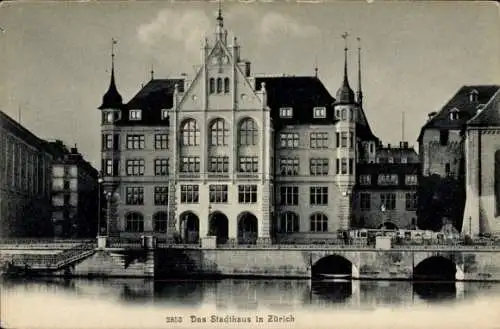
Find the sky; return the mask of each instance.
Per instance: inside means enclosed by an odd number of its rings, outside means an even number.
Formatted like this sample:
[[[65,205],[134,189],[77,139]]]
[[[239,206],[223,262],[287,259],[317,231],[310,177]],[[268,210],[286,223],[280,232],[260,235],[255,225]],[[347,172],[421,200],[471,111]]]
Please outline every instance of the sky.
[[[356,37],[361,37],[363,86],[365,111],[373,131],[385,143],[397,144],[403,137],[402,120],[403,112],[405,117],[404,139],[416,146],[419,131],[427,118],[427,113],[438,110],[464,84],[500,84],[500,25],[498,5],[493,2],[394,2],[364,1],[300,3],[295,1],[245,0],[221,1],[225,25],[230,38],[238,36],[242,57],[251,61],[253,74],[313,75],[315,64],[319,70],[319,77],[333,96],[342,82],[343,62],[343,32],[349,32],[349,78],[352,88],[357,85]],[[100,165],[100,114],[97,109],[109,84],[111,39],[116,38],[116,72],[117,86],[125,101],[130,100],[150,78],[150,71],[153,66],[156,78],[177,77],[183,72],[192,77],[201,60],[201,45],[205,36],[213,39],[218,5],[213,1],[156,2],[150,1],[122,2],[49,2],[13,2],[0,4],[0,77],[0,109],[15,119],[20,119],[23,125],[41,138],[61,140],[70,146],[77,144],[79,151],[98,169]]]

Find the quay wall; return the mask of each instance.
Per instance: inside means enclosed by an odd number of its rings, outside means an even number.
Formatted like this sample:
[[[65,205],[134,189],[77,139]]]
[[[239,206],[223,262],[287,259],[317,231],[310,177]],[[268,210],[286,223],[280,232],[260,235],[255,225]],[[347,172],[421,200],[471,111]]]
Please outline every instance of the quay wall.
[[[61,268],[44,271],[44,275],[124,277],[152,277],[225,276],[310,278],[315,264],[322,260],[330,260],[329,256],[338,256],[347,260],[352,264],[352,277],[359,279],[381,279],[412,280],[415,269],[423,262],[432,259],[450,264],[456,267],[455,280],[500,281],[500,248],[481,248],[457,249],[429,248],[415,249],[393,248],[388,250],[344,248],[306,248],[254,247],[250,248],[158,248],[154,249],[130,248],[98,248],[88,256],[70,263]]]

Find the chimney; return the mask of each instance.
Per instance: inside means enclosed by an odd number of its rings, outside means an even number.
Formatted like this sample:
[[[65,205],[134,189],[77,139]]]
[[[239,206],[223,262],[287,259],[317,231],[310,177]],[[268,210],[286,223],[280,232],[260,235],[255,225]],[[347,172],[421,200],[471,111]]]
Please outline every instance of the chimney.
[[[387,144],[387,148],[390,149],[391,149],[391,144]]]
[[[429,113],[428,114],[428,120],[432,119],[432,118],[438,113],[434,111]]]

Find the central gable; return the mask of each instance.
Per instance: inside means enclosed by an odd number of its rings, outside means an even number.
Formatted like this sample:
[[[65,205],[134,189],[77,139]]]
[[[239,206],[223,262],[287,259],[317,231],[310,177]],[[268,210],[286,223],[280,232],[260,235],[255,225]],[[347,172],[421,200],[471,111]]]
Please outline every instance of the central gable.
[[[208,111],[212,110],[216,111],[233,110],[260,110],[263,108],[262,93],[255,91],[241,67],[243,63],[238,61],[238,56],[239,46],[235,45],[228,47],[221,40],[217,40],[214,46],[211,48],[206,44],[203,50],[204,54],[204,61],[195,76],[191,84],[184,94],[180,94],[180,100],[177,107],[177,111]]]

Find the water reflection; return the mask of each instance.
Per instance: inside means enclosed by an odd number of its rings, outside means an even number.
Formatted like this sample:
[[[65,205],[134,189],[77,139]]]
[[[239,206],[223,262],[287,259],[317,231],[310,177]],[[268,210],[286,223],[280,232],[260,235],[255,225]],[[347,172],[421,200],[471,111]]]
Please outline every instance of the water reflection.
[[[389,305],[398,306],[421,303],[454,302],[472,298],[490,293],[500,295],[500,285],[495,283],[420,282],[416,283],[401,281],[355,281],[267,280],[244,280],[236,279],[188,281],[156,281],[144,279],[4,279],[0,284],[3,293],[26,293],[55,296],[63,302],[67,298],[89,297],[93,299],[102,299],[118,301],[132,306],[145,304],[183,306],[193,309],[210,305],[219,310],[229,309],[254,310],[264,307],[279,310],[310,306],[314,307],[357,308],[375,307],[379,305]]]

